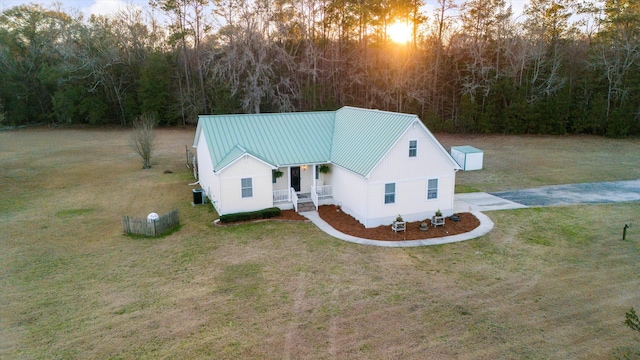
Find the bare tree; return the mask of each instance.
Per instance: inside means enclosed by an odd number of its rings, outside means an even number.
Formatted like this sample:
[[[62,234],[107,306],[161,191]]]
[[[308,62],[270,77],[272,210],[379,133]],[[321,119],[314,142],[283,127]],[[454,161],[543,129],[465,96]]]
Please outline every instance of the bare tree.
[[[242,104],[242,109],[247,113],[261,113],[261,105],[268,102],[274,110],[281,112],[295,111],[295,101],[300,97],[298,84],[294,81],[296,68],[294,58],[281,46],[274,42],[269,42],[262,30],[260,19],[253,8],[246,8],[241,10],[235,20],[235,26],[228,25],[222,28],[218,34],[219,47],[209,60],[215,77],[228,84],[232,96],[238,96]]]
[[[131,141],[131,146],[143,160],[143,169],[147,169],[151,168],[151,158],[153,149],[155,146],[155,132],[154,134],[155,119],[149,115],[142,115],[133,122],[133,130]]]

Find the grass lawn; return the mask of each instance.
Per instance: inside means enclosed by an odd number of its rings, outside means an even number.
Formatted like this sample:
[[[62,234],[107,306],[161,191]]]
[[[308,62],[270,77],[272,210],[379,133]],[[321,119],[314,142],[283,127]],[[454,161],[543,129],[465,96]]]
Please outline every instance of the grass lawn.
[[[66,358],[221,358],[311,359],[324,358],[472,359],[523,358],[610,358],[638,355],[638,337],[622,323],[630,307],[640,308],[640,203],[540,208],[487,213],[497,225],[487,236],[466,242],[433,247],[398,249],[368,247],[339,241],[323,233],[310,223],[260,223],[221,228],[210,225],[216,216],[209,206],[192,207],[191,176],[185,166],[184,147],[191,144],[194,130],[159,130],[158,149],[151,170],[142,170],[142,161],[128,146],[129,132],[121,130],[27,130],[0,133],[0,359]],[[585,137],[529,137],[437,135],[445,146],[469,144],[484,149],[485,170],[458,174],[458,185],[466,190],[497,190],[563,183],[640,178],[640,141]],[[150,212],[162,214],[179,208],[182,228],[162,238],[150,239],[121,235],[121,215],[143,217]],[[623,224],[634,221],[625,241],[621,241]]]

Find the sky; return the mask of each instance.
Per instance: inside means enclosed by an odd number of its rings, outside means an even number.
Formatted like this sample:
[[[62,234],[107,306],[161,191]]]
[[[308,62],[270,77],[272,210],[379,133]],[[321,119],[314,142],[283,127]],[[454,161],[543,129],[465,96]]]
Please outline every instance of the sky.
[[[104,15],[108,15],[116,12],[126,4],[131,4],[146,7],[148,6],[148,0],[59,0],[58,2],[62,3],[64,9],[73,9],[80,10],[87,17],[91,14]],[[51,0],[0,0],[0,11],[5,10],[11,7],[23,4],[32,3],[36,3],[48,6],[57,1]],[[511,0],[514,17],[517,17],[522,14],[524,4],[529,0]],[[433,13],[432,9],[437,6],[437,0],[426,0],[426,5],[425,7],[427,14],[431,15]],[[456,3],[462,3],[464,0],[457,0]]]
[[[5,10],[14,6],[31,3],[35,3],[43,5],[47,7],[56,2],[63,3],[63,9],[73,9],[80,10],[87,18],[90,14],[103,15],[108,15],[114,13],[127,4],[138,5],[144,7],[148,6],[148,0],[60,0],[56,1],[52,0],[0,0],[0,10]]]

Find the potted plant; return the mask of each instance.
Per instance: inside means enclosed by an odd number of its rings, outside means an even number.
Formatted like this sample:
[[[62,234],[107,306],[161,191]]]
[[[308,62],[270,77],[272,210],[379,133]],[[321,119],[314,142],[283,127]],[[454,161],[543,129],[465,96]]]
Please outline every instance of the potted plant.
[[[423,221],[419,226],[419,229],[423,231],[427,231],[428,229],[428,225],[427,223]]]
[[[327,164],[323,164],[318,167],[318,172],[323,173],[321,174],[326,174],[330,172],[330,168]]]
[[[272,173],[274,179],[277,179],[283,176],[283,172],[278,169],[277,170],[273,170]]]
[[[444,217],[443,218],[442,213],[439,208],[435,213],[436,214],[432,217],[431,222],[434,227],[445,224]]]
[[[336,212],[340,212],[341,210],[341,204],[337,204],[336,206],[335,204]]]
[[[398,231],[402,231],[406,232],[406,224],[400,214],[399,213],[392,225],[392,230],[397,233]]]

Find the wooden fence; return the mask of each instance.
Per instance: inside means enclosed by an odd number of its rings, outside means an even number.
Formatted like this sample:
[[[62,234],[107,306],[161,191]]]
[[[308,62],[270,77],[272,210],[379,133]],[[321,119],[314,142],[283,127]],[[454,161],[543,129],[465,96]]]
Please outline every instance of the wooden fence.
[[[161,235],[166,232],[179,225],[179,214],[177,209],[161,216],[156,220],[152,220],[132,218],[128,216],[123,216],[122,219],[123,232],[127,234],[135,234],[155,237]]]

